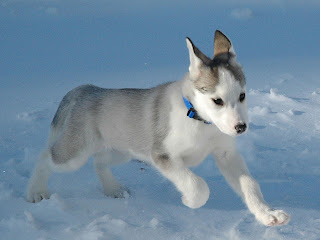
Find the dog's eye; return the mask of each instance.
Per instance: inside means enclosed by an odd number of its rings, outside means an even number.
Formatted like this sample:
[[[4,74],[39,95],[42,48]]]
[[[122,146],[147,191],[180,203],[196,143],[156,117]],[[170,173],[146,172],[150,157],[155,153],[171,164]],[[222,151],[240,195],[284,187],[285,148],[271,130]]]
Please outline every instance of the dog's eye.
[[[245,97],[245,93],[241,93],[239,97],[239,101],[242,102],[244,101]]]
[[[212,99],[216,105],[223,106],[224,103],[222,99],[220,98],[216,98],[218,99]]]

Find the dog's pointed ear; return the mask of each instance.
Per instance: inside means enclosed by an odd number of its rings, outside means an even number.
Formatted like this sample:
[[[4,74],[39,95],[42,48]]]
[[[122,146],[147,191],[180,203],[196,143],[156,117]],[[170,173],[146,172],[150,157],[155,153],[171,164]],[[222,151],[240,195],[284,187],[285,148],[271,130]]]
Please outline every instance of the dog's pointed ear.
[[[199,77],[201,72],[201,67],[204,65],[208,65],[210,62],[212,60],[205,55],[192,43],[191,39],[187,37],[186,40],[187,45],[189,52],[190,63],[189,70],[190,75],[193,80],[195,80]]]
[[[217,30],[216,29],[214,40],[214,57],[216,57],[218,55],[225,53],[230,53],[235,56],[236,54],[233,47],[231,42],[221,31]]]

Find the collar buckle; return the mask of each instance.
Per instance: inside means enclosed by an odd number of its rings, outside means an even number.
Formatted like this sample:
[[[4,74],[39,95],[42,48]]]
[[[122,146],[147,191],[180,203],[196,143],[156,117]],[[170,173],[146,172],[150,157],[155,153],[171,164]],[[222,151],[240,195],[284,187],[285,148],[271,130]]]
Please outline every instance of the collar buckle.
[[[188,110],[187,115],[190,118],[204,122],[206,124],[212,124],[212,123],[205,120],[200,117],[197,112],[194,108],[191,102],[189,101],[184,97],[183,98],[184,102]]]

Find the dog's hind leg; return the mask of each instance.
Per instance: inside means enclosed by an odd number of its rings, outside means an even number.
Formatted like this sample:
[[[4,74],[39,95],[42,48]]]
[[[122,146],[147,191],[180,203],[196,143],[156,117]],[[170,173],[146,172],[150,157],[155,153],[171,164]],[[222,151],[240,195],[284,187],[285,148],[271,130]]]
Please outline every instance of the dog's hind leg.
[[[48,199],[49,195],[47,189],[48,180],[52,172],[59,172],[74,171],[80,168],[88,159],[92,155],[93,151],[93,147],[86,144],[88,137],[80,134],[76,135],[74,134],[70,134],[70,129],[67,130],[59,134],[56,129],[52,128],[49,136],[49,140],[46,148],[41,154],[27,188],[27,200],[30,202],[38,202],[44,199]],[[74,131],[72,132],[78,133]]]
[[[95,154],[94,155],[94,163],[97,174],[102,185],[104,194],[110,197],[119,198],[123,198],[128,190],[115,179],[110,169],[111,166],[116,165],[127,162],[131,159],[129,155],[124,154],[116,150],[104,150]]]
[[[33,203],[41,201],[43,199],[48,199],[49,195],[47,191],[47,183],[52,171],[51,170],[49,162],[50,160],[50,154],[48,150],[46,148],[41,154],[34,170],[31,178],[28,185],[27,190],[27,199],[29,202],[33,202]]]
[[[27,188],[27,201],[35,203],[40,201],[43,199],[48,199],[49,195],[47,191],[48,180],[52,172],[50,161],[52,161],[51,156],[50,150],[49,146],[56,140],[59,134],[58,130],[54,128],[50,129],[49,137],[47,145],[47,147],[43,150],[38,159],[30,180],[29,181]]]

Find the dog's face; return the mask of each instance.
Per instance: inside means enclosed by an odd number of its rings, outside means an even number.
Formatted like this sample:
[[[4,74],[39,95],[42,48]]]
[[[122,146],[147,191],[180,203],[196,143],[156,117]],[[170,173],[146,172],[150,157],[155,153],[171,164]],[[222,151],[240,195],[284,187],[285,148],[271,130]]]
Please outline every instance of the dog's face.
[[[241,68],[236,62],[236,56],[233,48],[228,38],[220,32],[216,30],[214,48],[214,59],[209,59],[194,46],[190,39],[187,39],[187,45],[189,50],[190,58],[189,77],[192,83],[193,90],[192,103],[194,107],[202,118],[213,123],[224,133],[232,136],[236,136],[246,131],[248,127],[247,106],[245,82],[245,78]]]

